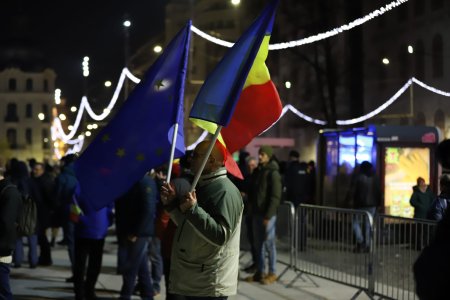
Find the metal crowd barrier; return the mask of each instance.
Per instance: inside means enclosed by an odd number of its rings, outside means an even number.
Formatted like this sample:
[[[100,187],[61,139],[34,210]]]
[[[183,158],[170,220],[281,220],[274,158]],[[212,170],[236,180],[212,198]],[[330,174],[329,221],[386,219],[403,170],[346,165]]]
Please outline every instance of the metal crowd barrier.
[[[373,250],[371,237],[373,220],[370,214],[364,211],[307,205],[301,205],[296,209],[295,220],[295,267],[298,274],[291,282],[289,286],[304,274],[310,274],[350,286],[358,288],[358,291],[353,298],[364,292],[371,297],[372,293],[371,281],[372,271],[370,263],[370,256]],[[368,247],[358,247],[354,237],[353,228],[355,224],[360,224],[363,236],[367,227]]]
[[[294,257],[295,253],[294,242],[294,233],[295,229],[294,224],[295,209],[293,204],[288,201],[282,203],[279,207],[277,211],[276,233],[277,243],[276,241],[277,249],[277,261],[285,266],[284,270],[278,275],[278,281],[282,278],[289,269],[294,269]]]
[[[374,265],[374,293],[387,298],[403,300],[408,300],[419,299],[415,293],[415,285],[412,267],[420,252],[429,243],[433,236],[437,222],[418,219],[403,218],[380,214],[376,217],[375,228],[375,240],[373,261]]]
[[[417,299],[412,270],[412,266],[420,252],[431,240],[436,226],[436,222],[424,220],[395,217],[386,215],[376,215],[375,220],[367,211],[308,205],[299,205],[295,211],[293,230],[290,225],[289,214],[289,205],[285,204],[279,211],[277,221],[277,233],[278,237],[277,250],[281,252],[280,259],[288,267],[279,275],[279,279],[290,269],[294,270],[296,275],[287,286],[292,286],[297,279],[307,276],[310,281],[318,286],[309,275],[313,275],[357,288],[357,293],[350,299],[356,299],[362,292],[374,300],[376,296],[382,299],[399,299],[412,300]],[[357,246],[355,235],[355,227],[357,223],[361,227],[362,234],[368,241],[368,247]],[[292,246],[289,251],[289,244],[293,242]]]

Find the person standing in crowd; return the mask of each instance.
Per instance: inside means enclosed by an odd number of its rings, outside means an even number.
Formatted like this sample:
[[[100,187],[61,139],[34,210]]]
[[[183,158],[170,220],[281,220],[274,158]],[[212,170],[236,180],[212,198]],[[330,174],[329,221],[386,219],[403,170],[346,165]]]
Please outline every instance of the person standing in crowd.
[[[184,296],[171,293],[169,289],[169,283],[171,263],[171,255],[173,242],[177,226],[171,218],[169,213],[165,210],[162,201],[158,207],[156,222],[156,234],[161,241],[161,252],[163,260],[163,264],[166,292],[166,300],[185,300]],[[187,195],[190,190],[193,178],[190,168],[190,158],[192,153],[190,151],[180,158],[180,175],[175,172],[176,168],[173,168],[172,174],[171,185],[175,191],[176,197],[174,200],[175,203],[180,203],[183,199],[183,195]]]
[[[244,174],[244,178],[240,185],[240,189],[241,193],[244,203],[244,218],[246,229],[246,235],[250,248],[252,260],[250,265],[243,270],[248,273],[255,273],[257,270],[257,257],[256,249],[254,241],[253,232],[253,225],[252,212],[251,205],[249,201],[248,194],[251,176],[253,172],[257,166],[257,159],[252,156],[247,156],[245,159],[245,172],[241,172]]]
[[[119,299],[130,300],[135,287],[136,277],[138,280],[139,291],[142,299],[153,299],[154,293],[149,267],[148,251],[149,243],[154,235],[154,229],[156,209],[156,205],[158,197],[158,192],[156,182],[148,175],[146,175],[132,186],[128,192],[116,200],[116,204],[115,208],[116,214],[117,233],[120,241],[119,247],[122,248],[123,259],[120,271],[122,275],[122,286]]]
[[[45,170],[44,164],[36,161],[33,165],[32,174],[32,181],[34,193],[37,205],[37,225],[38,243],[40,247],[40,254],[38,260],[38,264],[44,266],[48,266],[52,265],[51,249],[49,241],[46,234],[46,230],[50,227],[50,221],[53,211],[55,208],[55,202],[53,193],[54,187],[54,180]]]
[[[95,292],[95,286],[101,269],[104,245],[108,229],[112,225],[113,219],[112,204],[97,211],[88,211],[84,205],[83,199],[79,199],[75,204],[79,206],[82,212],[79,217],[79,220],[75,223],[74,240],[74,259],[72,268],[73,270],[73,277],[75,300],[92,300],[97,299]]]
[[[176,238],[173,242],[169,287],[170,292],[185,296],[188,300],[199,299],[225,299],[237,293],[237,286],[239,266],[240,236],[241,221],[243,210],[243,204],[240,192],[227,176],[227,172],[225,168],[226,150],[220,143],[216,142],[206,162],[196,190],[185,195],[180,203],[175,202],[176,194],[175,189],[167,182],[162,188],[162,200],[171,217],[177,225]],[[193,153],[191,165],[193,173],[199,172],[204,158],[210,145],[211,141],[203,141],[197,145]]]
[[[276,247],[276,220],[277,210],[281,200],[282,190],[282,183],[278,165],[273,155],[273,148],[265,145],[260,147],[258,156],[259,160],[259,164],[251,176],[249,192],[249,198],[252,210],[254,241],[257,255],[257,270],[255,274],[246,278],[247,282],[258,281],[263,284],[270,284],[276,281],[277,277],[276,272],[276,262],[277,258]],[[265,264],[266,250],[268,253],[268,269],[269,273],[265,275]]]
[[[23,199],[31,196],[32,201],[36,201],[36,194],[31,183],[30,174],[27,165],[24,161],[13,160],[11,161],[10,178],[11,182],[16,185],[21,194]],[[13,254],[13,264],[16,269],[22,266],[23,256],[24,256],[23,241],[24,237],[27,239],[28,245],[28,263],[30,268],[36,268],[38,262],[37,249],[37,242],[38,240],[36,232],[36,228],[34,228],[32,234],[26,236],[19,236],[16,244],[16,248]]]
[[[414,218],[427,219],[427,215],[433,202],[435,197],[429,186],[425,182],[425,180],[421,177],[417,177],[417,185],[413,187],[413,192],[410,199],[410,203],[414,208]]]
[[[12,183],[9,179],[4,178],[4,169],[0,167],[0,299],[8,300],[12,300],[13,298],[12,292],[10,286],[10,265],[12,262],[12,254],[15,248],[17,238],[16,225],[22,206],[22,201],[20,193],[16,187]]]
[[[78,182],[74,170],[74,163],[77,156],[73,154],[65,155],[61,160],[61,166],[62,170],[55,180],[55,199],[57,207],[56,210],[61,219],[61,223],[63,228],[63,240],[67,247],[72,270],[73,274],[74,260],[74,238],[75,224],[69,219],[70,211],[70,206],[74,192]],[[66,279],[66,282],[73,282],[74,278],[72,276]]]
[[[373,165],[367,161],[363,161],[360,166],[359,173],[355,179],[353,190],[353,204],[355,209],[367,212],[374,218],[377,208],[381,202],[381,190],[378,178],[374,174]],[[368,252],[370,248],[371,232],[371,226],[367,219],[364,216],[365,224],[365,234],[363,235],[361,227],[361,219],[364,217],[357,215],[353,221],[353,229],[356,239],[357,246],[356,244],[355,252]]]
[[[295,207],[302,203],[309,203],[311,196],[311,191],[310,191],[312,183],[311,181],[311,177],[308,173],[308,167],[307,163],[298,161],[300,156],[298,151],[292,150],[289,154],[289,163],[286,170],[284,177],[284,181],[286,190],[286,199],[294,204],[294,208]]]
[[[440,221],[443,217],[450,203],[450,174],[443,174],[440,178],[440,193],[438,197],[434,200],[431,206],[429,213],[430,219]]]

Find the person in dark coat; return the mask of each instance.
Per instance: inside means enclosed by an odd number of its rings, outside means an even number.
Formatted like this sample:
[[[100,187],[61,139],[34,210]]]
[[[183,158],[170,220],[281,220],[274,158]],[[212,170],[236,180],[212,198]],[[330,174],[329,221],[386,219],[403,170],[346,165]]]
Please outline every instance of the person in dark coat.
[[[73,276],[75,300],[90,300],[97,299],[95,292],[95,286],[101,269],[104,245],[108,229],[112,224],[113,219],[112,204],[97,211],[90,211],[84,204],[83,199],[78,199],[79,206],[82,212],[78,220],[75,224],[74,241],[74,253]]]
[[[73,273],[74,259],[74,240],[75,224],[69,219],[70,210],[70,206],[75,189],[78,183],[74,169],[74,162],[77,156],[73,154],[65,155],[61,160],[61,172],[57,177],[55,181],[55,190],[54,194],[57,207],[56,210],[61,219],[60,220],[63,230],[63,244],[67,244],[68,253],[72,268]],[[73,282],[73,276],[66,279],[66,282]]]
[[[0,299],[10,300],[14,299],[10,287],[10,265],[12,261],[12,254],[15,248],[17,238],[16,225],[22,206],[22,201],[20,193],[10,180],[4,178],[4,169],[0,167]]]
[[[353,204],[355,209],[368,212],[373,218],[381,201],[381,188],[378,179],[374,174],[373,165],[367,161],[363,161],[360,166],[359,173],[355,179],[353,195]],[[370,233],[370,225],[366,218],[362,218],[362,216],[355,216],[353,223],[353,230],[355,234],[357,244],[354,252],[368,252],[369,250],[371,238]],[[363,236],[361,227],[361,219],[365,219],[365,232]]]
[[[153,290],[152,281],[149,268],[148,250],[149,242],[155,231],[155,223],[156,207],[158,196],[158,189],[155,181],[146,174],[142,179],[135,183],[129,191],[116,200],[116,217],[117,233],[120,242],[119,246],[124,255],[120,271],[122,275],[122,286],[119,299],[130,300],[135,286],[136,278],[138,278],[138,283],[140,295],[142,299],[153,299]]]
[[[425,180],[420,176],[417,180],[417,185],[413,187],[413,193],[410,199],[410,203],[414,208],[414,218],[427,219],[427,214],[430,209],[435,197],[429,186],[425,182]]]
[[[440,178],[440,188],[441,192],[439,196],[435,199],[431,206],[429,213],[429,217],[433,220],[440,221],[443,217],[450,203],[450,174],[443,174]]]
[[[38,243],[40,247],[40,254],[38,260],[39,265],[47,266],[52,265],[51,250],[50,243],[46,235],[46,231],[50,226],[50,221],[52,213],[56,206],[53,193],[54,187],[54,180],[49,174],[45,172],[45,167],[43,163],[35,162],[32,171],[32,177],[31,181],[33,186],[34,194],[34,198],[36,199],[37,209],[37,227]]]

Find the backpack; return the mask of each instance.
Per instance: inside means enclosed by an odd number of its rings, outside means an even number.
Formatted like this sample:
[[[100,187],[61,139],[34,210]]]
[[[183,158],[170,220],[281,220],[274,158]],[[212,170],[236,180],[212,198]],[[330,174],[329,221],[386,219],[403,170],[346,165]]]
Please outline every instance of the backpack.
[[[22,200],[22,209],[19,215],[17,222],[17,232],[19,236],[29,236],[35,234],[37,221],[37,207],[35,201],[27,194],[20,192]],[[6,185],[0,193],[0,197],[6,189],[10,187],[16,187],[13,185]]]

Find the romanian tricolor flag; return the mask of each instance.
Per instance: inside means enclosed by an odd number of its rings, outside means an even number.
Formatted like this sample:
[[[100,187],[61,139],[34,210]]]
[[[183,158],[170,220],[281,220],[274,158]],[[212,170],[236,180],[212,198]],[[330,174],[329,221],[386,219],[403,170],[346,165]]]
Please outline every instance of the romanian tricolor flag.
[[[227,147],[229,154],[243,148],[256,136],[260,134],[278,120],[282,111],[281,101],[265,64],[268,53],[269,40],[272,30],[278,0],[274,0],[269,3],[262,13],[226,54],[208,77],[199,92],[190,113],[190,120],[200,127],[211,133],[215,132],[218,125],[224,126],[218,140]],[[230,173],[238,177],[242,177],[233,159],[227,159],[227,168]]]

